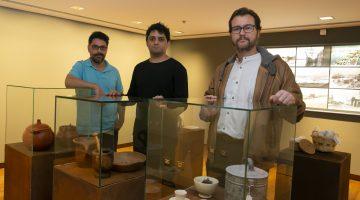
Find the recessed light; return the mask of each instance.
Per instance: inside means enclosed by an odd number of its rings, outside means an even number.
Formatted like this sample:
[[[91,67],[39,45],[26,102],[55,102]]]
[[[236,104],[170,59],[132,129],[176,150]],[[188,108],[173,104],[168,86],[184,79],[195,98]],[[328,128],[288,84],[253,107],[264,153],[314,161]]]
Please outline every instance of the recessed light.
[[[319,17],[319,19],[324,21],[328,20],[332,20],[335,18],[331,16],[322,16],[324,17]]]
[[[175,34],[182,34],[184,32],[180,31],[174,31]]]
[[[84,8],[79,6],[71,6],[70,8],[76,10],[80,10],[78,11],[84,10]]]
[[[138,21],[132,21],[132,23],[137,24],[142,24],[144,22]]]

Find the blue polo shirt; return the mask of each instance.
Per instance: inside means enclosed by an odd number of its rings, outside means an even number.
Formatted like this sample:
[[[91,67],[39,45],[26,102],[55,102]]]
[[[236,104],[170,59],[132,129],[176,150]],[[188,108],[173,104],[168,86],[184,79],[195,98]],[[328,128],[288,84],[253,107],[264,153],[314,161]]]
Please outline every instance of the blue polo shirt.
[[[78,133],[83,135],[87,135],[91,134],[95,132],[106,132],[114,129],[117,118],[118,120],[117,109],[117,104],[115,103],[100,104],[95,102],[77,101],[77,129]],[[118,70],[110,64],[105,60],[105,67],[103,71],[99,71],[94,67],[89,59],[85,60],[76,62],[72,68],[69,74],[75,77],[85,81],[97,84],[103,90],[106,95],[108,93],[112,90],[117,90],[120,94],[123,90],[123,88]],[[95,95],[95,91],[91,91],[91,95]],[[79,94],[79,91],[76,92]]]

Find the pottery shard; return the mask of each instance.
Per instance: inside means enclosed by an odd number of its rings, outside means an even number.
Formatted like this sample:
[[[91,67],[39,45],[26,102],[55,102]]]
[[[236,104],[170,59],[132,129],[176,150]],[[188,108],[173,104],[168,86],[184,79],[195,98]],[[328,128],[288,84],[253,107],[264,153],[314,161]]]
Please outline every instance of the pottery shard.
[[[300,139],[299,145],[300,149],[304,152],[310,154],[315,154],[315,148],[314,144],[310,142],[310,141],[306,139],[302,139],[301,141]]]
[[[114,154],[114,157],[113,170],[124,172],[134,171],[138,170],[142,168],[146,160],[146,156],[143,154],[136,152],[118,152]]]

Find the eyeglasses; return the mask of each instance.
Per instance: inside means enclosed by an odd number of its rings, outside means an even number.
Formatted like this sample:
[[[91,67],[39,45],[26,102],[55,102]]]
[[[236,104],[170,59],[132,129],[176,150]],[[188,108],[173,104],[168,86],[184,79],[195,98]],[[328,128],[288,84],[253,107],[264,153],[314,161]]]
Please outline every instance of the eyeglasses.
[[[103,46],[93,45],[91,46],[92,50],[95,50],[106,51],[108,47],[107,46]]]
[[[237,26],[231,27],[231,33],[238,34],[242,31],[240,30],[244,30],[245,33],[250,33],[254,31],[255,27],[255,25],[251,24],[247,24],[243,26]]]
[[[166,41],[166,37],[161,37],[163,36],[158,37],[154,36],[149,36],[148,39],[149,41],[153,42],[157,39],[159,42],[163,42]]]

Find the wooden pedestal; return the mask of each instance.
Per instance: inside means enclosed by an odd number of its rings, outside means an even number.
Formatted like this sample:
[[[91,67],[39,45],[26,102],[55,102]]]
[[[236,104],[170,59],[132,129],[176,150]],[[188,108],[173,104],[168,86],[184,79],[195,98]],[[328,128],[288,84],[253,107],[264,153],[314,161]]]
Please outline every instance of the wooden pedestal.
[[[193,185],[193,177],[202,175],[204,151],[204,129],[198,128],[184,128],[178,130],[176,139],[170,137],[166,137],[166,133],[163,135],[152,135],[151,139],[155,142],[164,140],[163,143],[158,145],[151,144],[147,156],[147,177],[166,181],[169,186],[181,188],[187,188]]]
[[[46,151],[32,152],[21,143],[5,144],[5,164],[4,197],[5,200],[48,200],[52,199],[53,167],[54,159],[62,157],[73,157],[73,151],[66,151],[55,153],[51,150]]]
[[[110,200],[140,200],[144,199],[145,187],[145,169],[134,172],[128,173],[111,172],[111,177],[102,179],[100,184],[99,179],[95,177],[95,171],[91,168],[81,168],[75,163],[71,163],[67,164],[54,166],[54,191],[53,198],[54,200],[75,199]]]
[[[322,199],[331,200],[348,200],[349,183],[351,154],[341,152],[325,153],[317,152],[313,155],[309,155],[301,152],[295,152],[294,161],[294,165],[292,187],[292,200],[318,200]]]
[[[193,185],[193,177],[200,176],[202,175],[203,166],[204,140],[204,136],[205,132],[204,129],[191,129],[183,128],[180,135],[179,133],[179,138],[176,151],[175,160],[175,166],[179,169],[179,173],[176,173],[173,179],[173,182],[180,186],[187,188]]]

